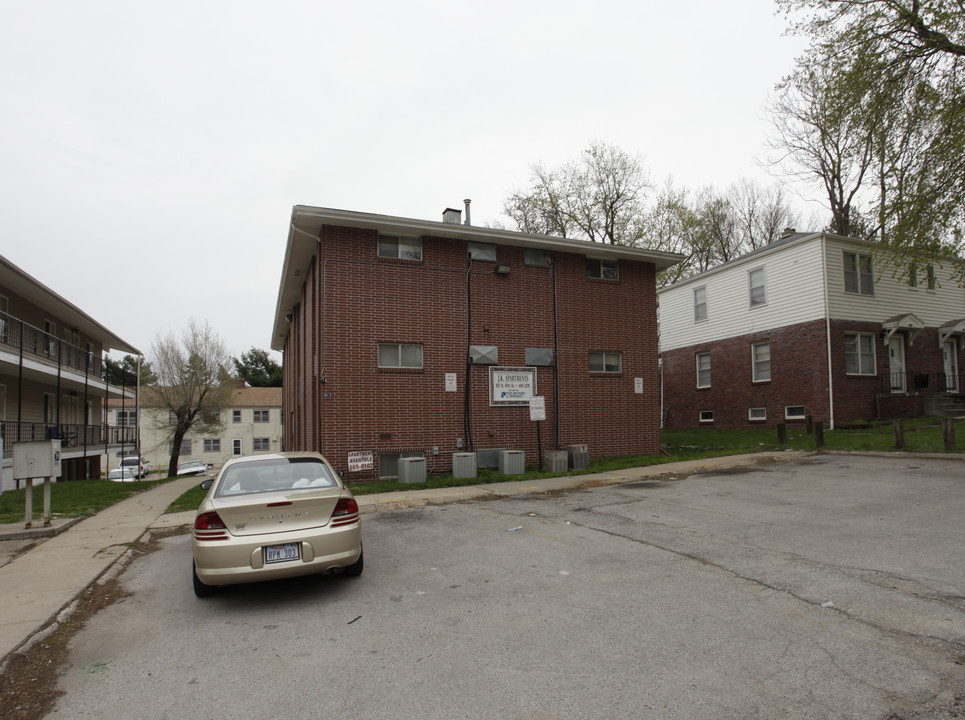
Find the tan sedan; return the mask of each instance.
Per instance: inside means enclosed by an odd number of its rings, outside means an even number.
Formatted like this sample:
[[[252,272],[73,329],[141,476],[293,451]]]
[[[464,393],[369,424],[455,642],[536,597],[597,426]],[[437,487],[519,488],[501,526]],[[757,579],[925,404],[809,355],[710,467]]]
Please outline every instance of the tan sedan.
[[[228,461],[214,480],[203,483],[209,489],[196,514],[192,542],[194,591],[199,598],[211,595],[222,585],[254,582],[317,573],[361,574],[363,567],[360,515],[357,502],[329,463],[318,453],[280,453],[239,458]]]

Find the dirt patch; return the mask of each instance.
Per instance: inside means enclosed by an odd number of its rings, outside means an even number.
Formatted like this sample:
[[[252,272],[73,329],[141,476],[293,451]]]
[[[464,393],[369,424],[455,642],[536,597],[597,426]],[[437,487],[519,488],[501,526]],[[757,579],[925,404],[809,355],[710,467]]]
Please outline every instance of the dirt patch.
[[[105,581],[93,583],[80,593],[70,608],[62,613],[45,628],[46,636],[27,645],[24,650],[10,654],[0,668],[0,718],[7,720],[42,720],[53,708],[62,691],[57,690],[57,679],[67,658],[69,642],[86,624],[89,619],[102,609],[122,600],[131,594],[123,590],[117,576]],[[152,533],[133,547],[133,558],[158,550],[160,539],[186,533],[186,528],[171,528]]]

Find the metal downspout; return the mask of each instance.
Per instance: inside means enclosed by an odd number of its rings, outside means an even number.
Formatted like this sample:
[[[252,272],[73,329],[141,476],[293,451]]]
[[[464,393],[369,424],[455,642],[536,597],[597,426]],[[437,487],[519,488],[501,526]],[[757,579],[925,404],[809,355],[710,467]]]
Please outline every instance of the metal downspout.
[[[829,429],[834,429],[835,424],[834,417],[833,376],[831,337],[828,279],[827,264],[826,238],[822,233],[821,242],[822,268],[822,280],[824,295],[824,309],[826,329],[827,366],[828,374],[828,397],[830,418],[829,419]]]

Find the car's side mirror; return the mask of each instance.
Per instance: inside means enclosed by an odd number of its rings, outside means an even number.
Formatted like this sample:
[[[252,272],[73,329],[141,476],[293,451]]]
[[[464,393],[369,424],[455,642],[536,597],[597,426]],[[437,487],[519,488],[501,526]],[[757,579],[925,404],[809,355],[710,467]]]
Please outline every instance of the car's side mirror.
[[[206,491],[209,490],[213,482],[213,479],[208,479],[204,481],[200,484],[201,488]]]

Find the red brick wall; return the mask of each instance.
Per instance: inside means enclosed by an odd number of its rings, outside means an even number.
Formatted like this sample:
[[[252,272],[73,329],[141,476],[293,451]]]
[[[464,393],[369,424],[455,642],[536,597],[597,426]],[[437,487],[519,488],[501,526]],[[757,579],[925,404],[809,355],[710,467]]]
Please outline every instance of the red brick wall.
[[[722,427],[735,428],[770,426],[785,421],[785,405],[804,405],[806,414],[828,425],[831,417],[827,377],[827,337],[825,322],[821,320],[662,353],[666,428]],[[888,350],[881,335],[882,324],[832,320],[830,324],[834,421],[838,423],[885,418],[921,416],[923,405],[921,399],[890,394],[890,364]],[[912,378],[915,374],[939,375],[944,371],[936,328],[925,328],[905,349],[905,364],[909,377],[909,392],[914,390]],[[876,374],[867,376],[851,375],[846,373],[845,332],[872,333],[875,337]],[[751,379],[751,343],[768,340],[771,344],[771,382],[754,384]],[[696,353],[711,352],[711,388],[696,389]],[[750,407],[765,407],[768,415],[765,422],[747,420]],[[714,423],[699,423],[700,410],[714,411]]]
[[[424,237],[422,263],[377,258],[377,233],[371,230],[324,227],[317,257],[318,289],[314,297],[310,275],[303,302],[296,311],[284,359],[286,409],[294,409],[294,421],[286,415],[285,438],[298,438],[297,449],[319,449],[338,467],[345,468],[348,451],[389,452],[412,450],[425,452],[429,469],[449,470],[457,439],[463,439],[463,450],[502,447],[525,450],[528,465],[537,463],[536,424],[529,420],[528,407],[489,407],[489,366],[469,366],[470,397],[467,428],[466,395],[468,345],[498,346],[500,366],[525,366],[525,348],[554,348],[554,273],[558,335],[558,404],[554,388],[554,367],[537,368],[537,392],[546,398],[547,420],[540,424],[543,451],[556,448],[556,415],[559,411],[559,445],[586,443],[592,456],[650,453],[660,450],[654,270],[650,263],[620,262],[620,281],[588,280],[583,255],[555,253],[553,268],[525,267],[522,248],[497,247],[498,263],[512,267],[509,276],[495,275],[495,263],[474,262],[468,277],[470,303],[467,317],[467,247],[463,241]],[[378,369],[379,342],[422,343],[425,365],[421,370]],[[592,377],[588,368],[590,350],[622,352],[622,374]],[[445,373],[456,373],[458,392],[445,392]],[[634,378],[643,378],[645,393],[634,393]],[[318,376],[313,377],[314,355],[318,356]]]

